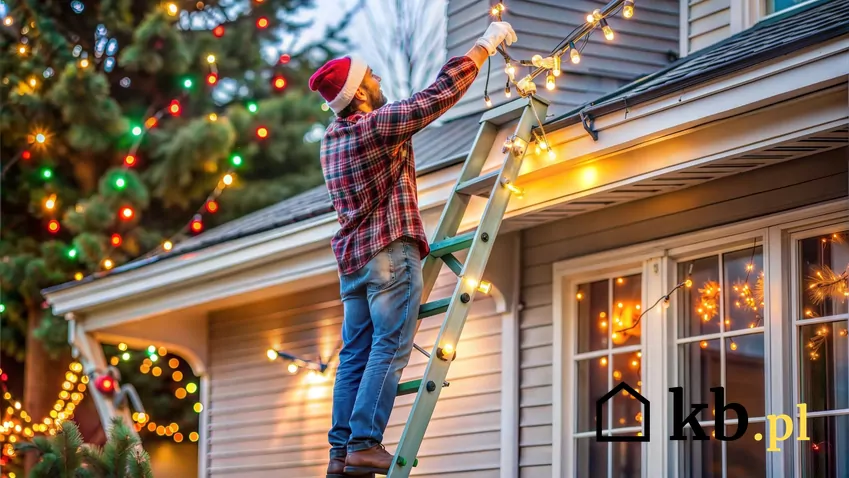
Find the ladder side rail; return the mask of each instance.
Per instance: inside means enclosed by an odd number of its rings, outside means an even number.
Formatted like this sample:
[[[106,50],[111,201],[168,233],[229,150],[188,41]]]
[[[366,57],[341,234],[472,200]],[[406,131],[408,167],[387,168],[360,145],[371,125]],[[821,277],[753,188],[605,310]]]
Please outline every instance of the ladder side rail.
[[[398,446],[388,478],[408,478],[434,410],[453,357],[447,361],[440,358],[437,351],[440,346],[449,344],[456,348],[472,303],[477,286],[486,266],[495,239],[512,194],[497,181],[494,185],[485,209],[475,238],[469,250],[463,275],[458,282],[442,326],[434,344],[433,353],[428,362],[420,387]],[[537,112],[544,118],[547,105],[530,97],[515,131],[516,136],[528,142],[532,129],[536,124],[536,116],[530,105],[530,101],[536,101]],[[518,173],[526,148],[518,158],[513,149],[506,153],[501,174],[512,181]],[[490,237],[485,241],[480,238],[485,232]]]

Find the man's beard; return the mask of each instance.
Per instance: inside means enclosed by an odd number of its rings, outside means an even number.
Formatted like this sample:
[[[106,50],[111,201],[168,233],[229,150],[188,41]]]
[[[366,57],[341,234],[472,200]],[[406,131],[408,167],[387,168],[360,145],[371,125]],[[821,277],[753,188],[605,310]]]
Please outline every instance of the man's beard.
[[[387,99],[382,91],[383,90],[378,90],[376,94],[370,95],[372,96],[371,101],[372,105],[372,109],[377,109],[383,106],[387,103]]]

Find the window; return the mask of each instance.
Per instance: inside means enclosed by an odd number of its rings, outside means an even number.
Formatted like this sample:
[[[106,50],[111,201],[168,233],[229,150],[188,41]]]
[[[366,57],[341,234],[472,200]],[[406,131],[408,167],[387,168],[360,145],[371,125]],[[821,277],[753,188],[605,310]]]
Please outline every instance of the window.
[[[764,433],[765,401],[765,375],[763,246],[755,242],[747,247],[678,262],[678,283],[690,279],[691,285],[678,294],[677,327],[678,385],[683,387],[684,404],[708,403],[698,418],[704,432],[715,438],[718,432],[730,436],[735,435],[737,419],[735,412],[729,409],[725,415],[725,430],[715,430],[715,416],[726,403],[734,402],[743,405],[748,413],[749,424],[745,435]],[[742,476],[753,477],[766,475],[766,453],[762,443],[743,439],[731,442],[717,440],[701,441],[689,439],[676,444],[679,455],[679,472],[681,476],[728,477]],[[724,403],[717,404],[712,387],[724,387]],[[691,433],[688,426],[684,434]]]
[[[793,289],[796,305],[793,309],[797,348],[797,380],[796,401],[807,405],[807,433],[811,440],[798,442],[799,476],[833,478],[849,476],[849,457],[845,452],[849,447],[849,335],[847,323],[849,316],[849,289],[847,285],[847,272],[849,268],[849,230],[842,230],[799,239],[796,244],[796,269]]]
[[[767,0],[767,13],[770,14],[778,12],[795,6],[802,3],[805,3],[810,0]]]
[[[572,363],[575,380],[574,428],[572,432],[574,439],[574,476],[637,478],[641,476],[642,456],[642,442],[600,442],[596,440],[596,402],[623,380],[639,393],[642,386],[642,329],[638,323],[642,306],[642,273],[632,273],[611,276],[577,284],[572,292],[575,298],[574,323],[574,354]],[[642,403],[624,390],[608,400],[602,407],[601,425],[604,435],[642,435]]]

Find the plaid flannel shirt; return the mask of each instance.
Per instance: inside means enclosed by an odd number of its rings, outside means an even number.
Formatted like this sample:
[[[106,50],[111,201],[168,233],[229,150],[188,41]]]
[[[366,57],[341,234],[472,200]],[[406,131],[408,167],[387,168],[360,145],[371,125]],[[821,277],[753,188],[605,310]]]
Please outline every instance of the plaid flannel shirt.
[[[341,227],[331,240],[339,271],[343,275],[357,271],[389,243],[405,235],[417,242],[423,259],[430,250],[417,202],[416,170],[411,138],[457,103],[470,86],[478,73],[478,68],[470,58],[464,56],[450,59],[441,69],[434,83],[405,100],[387,104],[367,114],[358,113],[345,118],[337,118],[328,128],[322,141],[320,157],[326,185]]]

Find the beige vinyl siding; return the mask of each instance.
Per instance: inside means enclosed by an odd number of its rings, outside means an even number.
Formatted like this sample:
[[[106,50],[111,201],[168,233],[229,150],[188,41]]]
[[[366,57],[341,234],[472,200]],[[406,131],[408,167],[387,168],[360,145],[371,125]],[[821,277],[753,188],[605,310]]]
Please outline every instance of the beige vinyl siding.
[[[695,0],[688,3],[688,24],[687,41],[688,49],[686,54],[692,53],[726,38],[731,36],[731,0]]]
[[[552,280],[552,263],[566,259],[698,230],[847,196],[847,147],[773,166],[709,182],[690,188],[542,225],[523,231],[522,274],[522,299],[524,306],[520,317],[521,369],[520,477],[550,476],[552,434],[552,345],[553,341]]]
[[[616,89],[638,77],[656,71],[671,62],[670,54],[677,55],[679,46],[679,3],[675,0],[660,0],[651,2],[637,2],[636,13],[632,19],[625,19],[618,15],[609,22],[616,36],[613,42],[607,41],[599,30],[593,34],[583,51],[581,62],[577,66],[571,63],[568,56],[563,57],[563,75],[557,79],[557,90],[550,92],[544,88],[544,76],[536,80],[539,94],[553,103],[548,112],[553,115],[563,113]],[[586,14],[605,5],[604,1],[512,0],[505,3],[507,10],[503,20],[510,22],[517,33],[519,41],[509,48],[510,55],[515,58],[529,59],[535,54],[544,54],[551,51],[567,34],[584,21]],[[450,0],[448,6],[447,43],[448,57],[465,54],[492,20],[488,12],[492,2],[460,0]],[[449,119],[481,111],[485,108],[483,100],[487,66],[484,65],[471,89],[444,118]],[[491,57],[492,70],[488,92],[495,105],[505,102],[504,89],[505,84],[504,61],[500,55]],[[526,74],[530,69],[519,68],[516,77]]]
[[[312,385],[307,374],[289,375],[285,363],[269,361],[264,353],[271,347],[315,360],[319,351],[326,360],[339,341],[342,313],[337,284],[211,314],[210,337],[210,389],[209,420],[210,432],[209,467],[211,476],[238,476],[242,478],[277,477],[324,477],[328,453],[327,433],[331,422],[331,401],[335,362],[328,371],[329,380]],[[501,319],[493,299],[478,296],[457,347],[458,355],[447,376],[451,386],[443,390],[418,456],[419,465],[413,474],[423,477],[458,476],[473,478],[493,478],[499,476],[501,401]],[[415,396],[398,397],[386,431],[384,444],[394,452]],[[434,343],[443,315],[423,320],[415,342],[429,350]],[[401,381],[421,378],[426,364],[426,358],[415,350]],[[452,292],[456,279],[444,268],[431,299],[441,298]]]

